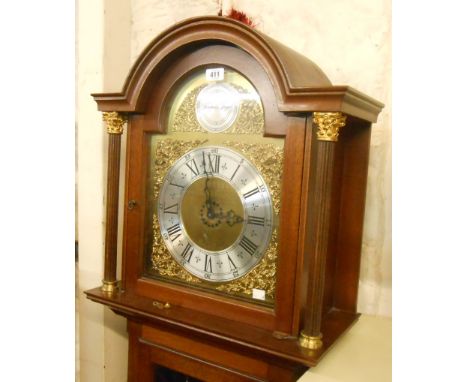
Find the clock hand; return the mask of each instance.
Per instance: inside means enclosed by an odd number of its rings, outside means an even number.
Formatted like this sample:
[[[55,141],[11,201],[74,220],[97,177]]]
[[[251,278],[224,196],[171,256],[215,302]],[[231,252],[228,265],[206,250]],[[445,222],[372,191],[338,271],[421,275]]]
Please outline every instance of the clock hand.
[[[225,220],[228,225],[232,227],[234,225],[242,222],[245,220],[240,216],[235,214],[234,210],[230,210],[225,214],[223,213],[223,209],[221,207],[219,213],[215,213],[215,208],[216,202],[212,198],[211,192],[208,183],[210,179],[210,176],[213,176],[211,172],[207,171],[206,167],[205,152],[202,152],[202,163],[206,177],[204,190],[205,194],[205,205],[207,209],[207,217],[210,219],[214,219]]]
[[[210,188],[209,190],[208,183],[209,179],[208,176],[205,182],[205,191],[206,199],[205,203],[207,210],[208,214],[208,218],[212,218],[215,217],[216,213],[215,215],[213,205],[214,202],[211,197]]]
[[[241,216],[237,215],[232,209],[225,214],[224,214],[221,209],[221,212],[213,216],[221,220],[225,220],[225,221],[228,225],[232,227],[236,224],[243,222],[244,220]]]
[[[213,206],[213,201],[211,197],[211,194],[210,189],[208,185],[209,180],[209,174],[206,170],[206,167],[205,154],[203,151],[203,155],[202,164],[204,169],[204,173],[206,174],[205,186],[204,190],[205,194],[205,205],[207,209],[208,214],[208,218],[212,218],[215,217]]]
[[[231,227],[235,225],[236,224],[241,223],[245,220],[240,216],[235,214],[236,213],[232,210],[229,210],[227,214],[226,223]]]

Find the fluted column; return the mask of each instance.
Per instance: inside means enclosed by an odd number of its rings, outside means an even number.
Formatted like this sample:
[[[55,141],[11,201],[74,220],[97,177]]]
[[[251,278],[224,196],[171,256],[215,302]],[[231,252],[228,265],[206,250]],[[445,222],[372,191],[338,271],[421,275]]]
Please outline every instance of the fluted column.
[[[317,137],[316,150],[316,155],[313,159],[312,165],[315,178],[312,189],[312,206],[313,216],[311,221],[312,249],[308,281],[307,290],[307,296],[303,328],[300,337],[300,345],[310,349],[319,349],[322,345],[321,322],[325,280],[326,261],[328,250],[333,173],[335,157],[335,147],[339,134],[339,129],[345,125],[346,116],[338,112],[315,112],[313,120],[315,133]]]
[[[123,132],[123,127],[127,120],[126,115],[115,112],[103,112],[103,118],[107,127],[107,131],[109,135],[108,156],[106,214],[105,251],[104,276],[103,281],[102,290],[109,293],[115,292],[118,288],[118,282],[116,277],[117,265],[117,240],[118,218],[119,182],[120,164],[121,136]]]

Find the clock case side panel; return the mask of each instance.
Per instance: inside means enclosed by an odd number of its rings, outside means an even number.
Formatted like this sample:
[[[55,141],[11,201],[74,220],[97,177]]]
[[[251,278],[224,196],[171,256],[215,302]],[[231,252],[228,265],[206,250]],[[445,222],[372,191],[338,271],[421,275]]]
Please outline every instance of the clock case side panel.
[[[368,173],[371,132],[371,123],[367,121],[353,117],[348,117],[347,125],[341,132],[339,149],[340,157],[337,165],[341,174],[339,179],[340,189],[337,193],[336,210],[334,214],[336,227],[333,250],[336,254],[335,266],[333,270],[335,281],[328,283],[328,291],[324,300],[328,308],[357,314],[357,304],[363,233],[366,194]]]
[[[124,239],[125,257],[124,261],[125,269],[123,285],[145,296],[163,302],[167,301],[194,309],[202,309],[215,315],[237,317],[246,323],[289,334],[293,333],[292,324],[292,313],[294,306],[293,290],[296,276],[296,261],[300,207],[299,202],[301,189],[302,165],[305,131],[305,117],[290,117],[278,111],[275,96],[265,72],[252,57],[237,48],[224,45],[213,45],[187,52],[169,68],[161,73],[149,98],[145,114],[134,114],[130,116],[128,144],[127,169],[127,185],[126,204],[131,200],[141,201],[134,208],[125,210],[125,228]],[[284,200],[281,214],[279,235],[280,251],[277,272],[278,277],[277,286],[276,308],[273,310],[216,296],[199,291],[190,290],[178,285],[170,285],[160,281],[149,279],[143,275],[143,260],[142,256],[145,245],[143,228],[145,224],[147,206],[143,204],[149,191],[141,186],[145,180],[148,169],[145,160],[149,155],[148,147],[150,134],[164,134],[164,105],[177,81],[195,68],[212,63],[221,63],[238,71],[250,79],[259,92],[265,107],[265,136],[285,137],[285,155],[284,174],[282,194],[295,195]]]
[[[371,122],[348,116],[347,125],[341,129],[339,139],[335,144],[331,193],[330,215],[325,270],[321,276],[324,282],[323,299],[322,306],[315,311],[321,312],[322,331],[325,348],[327,342],[343,333],[360,316],[357,312],[357,301],[366,191],[371,131]],[[308,301],[307,285],[313,271],[311,264],[315,245],[310,231],[311,227],[310,222],[315,212],[311,209],[315,186],[314,168],[317,152],[317,140],[312,118],[308,117],[307,122],[303,190],[301,226],[301,238],[298,258],[300,275],[297,280],[296,306],[301,308],[295,311],[294,322],[295,327],[302,327]]]

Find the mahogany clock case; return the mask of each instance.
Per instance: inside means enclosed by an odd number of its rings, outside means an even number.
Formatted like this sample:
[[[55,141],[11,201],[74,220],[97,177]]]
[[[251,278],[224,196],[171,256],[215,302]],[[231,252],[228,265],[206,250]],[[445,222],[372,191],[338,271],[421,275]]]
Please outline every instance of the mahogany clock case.
[[[218,17],[206,17],[188,20],[173,27],[154,40],[142,54],[130,72],[122,93],[93,94],[100,111],[114,111],[128,115],[122,272],[121,288],[112,294],[97,288],[86,292],[88,298],[106,305],[129,320],[130,347],[129,360],[129,380],[146,380],[137,369],[146,362],[148,366],[156,363],[188,374],[195,378],[204,377],[193,370],[205,370],[205,377],[228,369],[224,380],[294,380],[309,366],[314,366],[333,343],[358,317],[356,309],[371,125],[384,105],[351,88],[332,85],[316,65],[290,49],[238,22]],[[275,301],[269,306],[152,277],[145,269],[145,256],[151,243],[149,212],[154,201],[147,186],[148,180],[151,136],[166,134],[167,107],[173,90],[182,79],[199,69],[219,66],[230,68],[242,74],[251,82],[261,97],[264,110],[264,136],[284,139],[284,159],[282,177]],[[343,112],[348,116],[337,142],[318,142],[313,115],[317,111]],[[315,351],[302,348],[297,341],[300,331],[310,320],[320,322],[324,345]],[[328,192],[321,189],[323,174],[329,174]],[[285,378],[272,377],[274,369]],[[207,352],[198,357],[194,349]],[[226,351],[223,356],[208,355]],[[317,284],[309,283],[312,277]]]

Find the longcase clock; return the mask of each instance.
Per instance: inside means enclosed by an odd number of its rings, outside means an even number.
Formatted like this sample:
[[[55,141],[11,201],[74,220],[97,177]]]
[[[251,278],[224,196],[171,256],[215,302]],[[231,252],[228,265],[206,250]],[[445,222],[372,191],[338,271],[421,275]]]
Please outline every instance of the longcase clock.
[[[371,125],[384,105],[348,86],[333,86],[316,64],[272,39],[236,21],[220,17],[205,17],[187,20],[172,27],[152,41],[132,67],[121,93],[93,94],[106,122],[109,138],[105,272],[102,286],[86,292],[89,299],[104,304],[127,318],[129,337],[129,381],[164,380],[166,373],[204,381],[295,381],[310,367],[315,365],[332,345],[358,318],[356,307]],[[127,128],[127,151],[122,276],[117,280],[116,263],[120,135]]]

